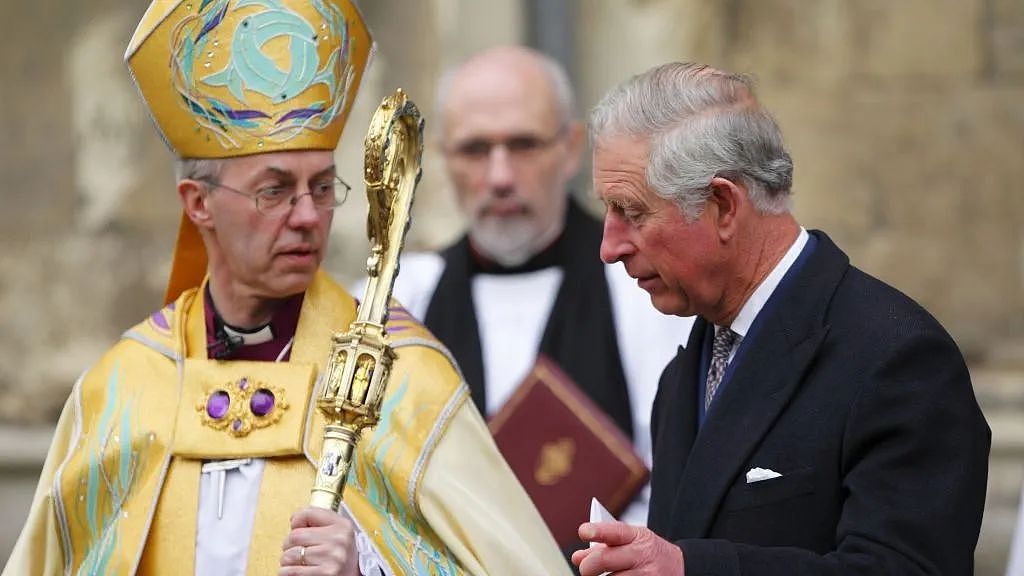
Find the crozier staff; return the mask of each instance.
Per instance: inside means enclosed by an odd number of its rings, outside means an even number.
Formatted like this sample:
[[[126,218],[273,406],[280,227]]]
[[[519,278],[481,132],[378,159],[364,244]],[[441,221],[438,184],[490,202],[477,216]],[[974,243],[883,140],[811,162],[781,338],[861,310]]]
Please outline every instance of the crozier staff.
[[[128,331],[79,379],[63,411],[27,523],[3,574],[345,574],[557,574],[565,571],[563,559],[532,505],[500,457],[449,356],[421,325],[399,309],[391,312],[392,345],[398,353],[381,422],[359,447],[341,513],[306,506],[321,449],[323,422],[315,410],[316,388],[333,332],[350,325],[356,314],[355,300],[320,269],[333,216],[349,192],[332,159],[373,44],[359,13],[348,0],[155,0],[146,13],[128,47],[126,61],[157,126],[178,159],[177,188],[183,215],[165,306]]]

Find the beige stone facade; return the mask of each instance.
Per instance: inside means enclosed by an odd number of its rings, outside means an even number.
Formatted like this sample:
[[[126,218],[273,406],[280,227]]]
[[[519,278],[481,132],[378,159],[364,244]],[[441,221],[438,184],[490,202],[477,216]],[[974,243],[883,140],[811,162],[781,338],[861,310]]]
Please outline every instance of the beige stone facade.
[[[1005,0],[574,0],[363,0],[362,7],[380,46],[337,156],[343,175],[355,182],[361,172],[362,139],[372,112],[382,96],[401,85],[418,104],[432,130],[434,83],[443,69],[482,47],[531,39],[531,26],[553,6],[570,11],[570,65],[584,110],[618,80],[669,59],[698,60],[758,76],[763,99],[776,114],[794,158],[796,213],[805,226],[827,230],[859,266],[907,292],[935,314],[953,334],[971,361],[975,384],[994,430],[990,493],[977,570],[983,576],[1002,575],[1024,466],[1024,161],[1024,1]],[[152,128],[121,62],[124,46],[148,1],[39,0],[5,5],[0,34],[0,199],[0,407],[0,515],[15,525],[51,424],[76,376],[125,329],[160,305],[177,218],[170,155]],[[436,151],[428,149],[409,245],[433,248],[456,236],[460,227]],[[365,258],[364,201],[355,193],[336,218],[329,268],[346,279],[356,277]],[[0,557],[5,557],[14,533],[0,531]]]

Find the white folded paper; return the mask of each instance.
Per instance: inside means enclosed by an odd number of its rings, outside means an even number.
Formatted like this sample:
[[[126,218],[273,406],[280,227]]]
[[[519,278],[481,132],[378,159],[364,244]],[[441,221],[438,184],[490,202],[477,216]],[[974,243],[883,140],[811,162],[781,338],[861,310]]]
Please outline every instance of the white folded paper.
[[[614,522],[618,521],[596,498],[592,498],[590,512],[589,522],[593,523],[600,522]],[[591,542],[591,546],[595,545]]]
[[[592,497],[590,512],[589,522],[593,523],[600,522],[616,522],[618,521],[597,499]],[[609,572],[604,572],[599,576],[606,576],[612,574]],[[594,542],[590,542],[589,547],[593,547],[598,544]]]
[[[746,482],[749,484],[783,476],[781,474],[770,469],[765,469],[756,467],[749,470],[746,474]]]

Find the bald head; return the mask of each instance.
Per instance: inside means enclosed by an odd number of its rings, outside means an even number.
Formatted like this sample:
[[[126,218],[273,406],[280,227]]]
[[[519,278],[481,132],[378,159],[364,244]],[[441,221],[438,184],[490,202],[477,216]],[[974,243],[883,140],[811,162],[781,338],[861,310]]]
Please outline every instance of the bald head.
[[[562,65],[552,58],[531,48],[520,46],[500,46],[477,54],[443,74],[438,86],[435,100],[442,131],[447,129],[449,115],[482,100],[491,102],[498,98],[509,102],[516,98],[523,98],[543,104],[546,113],[553,113],[558,123],[567,124],[573,121],[576,115],[573,90],[567,74]]]
[[[557,237],[563,227],[567,198],[567,184],[578,168],[583,139],[582,126],[573,119],[571,90],[564,70],[548,57],[525,47],[500,47],[478,54],[445,75],[438,90],[439,143],[445,157],[447,170],[462,209],[469,223],[469,236],[479,253],[505,265],[518,265],[546,246]]]

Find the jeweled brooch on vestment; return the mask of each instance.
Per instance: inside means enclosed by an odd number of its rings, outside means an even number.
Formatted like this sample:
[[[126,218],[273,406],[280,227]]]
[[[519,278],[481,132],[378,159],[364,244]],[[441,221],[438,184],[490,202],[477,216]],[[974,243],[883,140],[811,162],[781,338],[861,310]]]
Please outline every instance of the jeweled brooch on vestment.
[[[289,405],[282,389],[243,377],[234,382],[230,382],[222,388],[213,389],[197,401],[196,409],[200,414],[203,425],[218,430],[226,430],[235,437],[245,437],[254,429],[264,428],[278,422]]]

